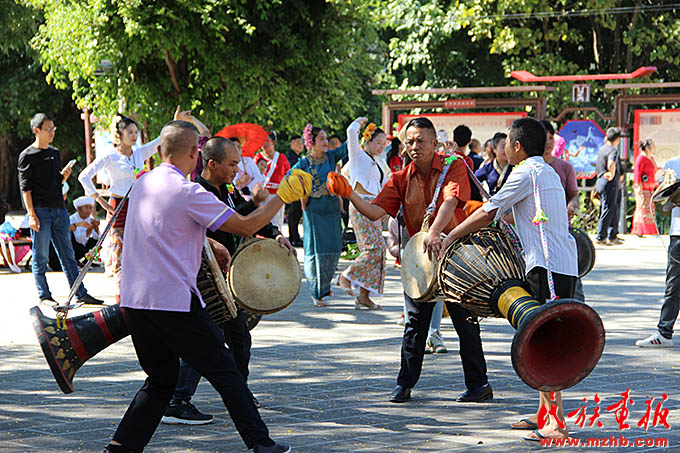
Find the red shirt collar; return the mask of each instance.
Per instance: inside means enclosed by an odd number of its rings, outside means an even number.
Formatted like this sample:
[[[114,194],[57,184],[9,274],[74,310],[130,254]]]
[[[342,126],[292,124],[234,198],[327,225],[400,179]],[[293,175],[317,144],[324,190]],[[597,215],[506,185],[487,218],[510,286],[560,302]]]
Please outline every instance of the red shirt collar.
[[[444,157],[440,154],[435,152],[432,162],[430,173],[432,173],[432,169],[436,169],[441,173],[444,167]],[[407,176],[410,178],[414,176],[418,171],[418,169],[413,161],[407,168],[408,168]]]

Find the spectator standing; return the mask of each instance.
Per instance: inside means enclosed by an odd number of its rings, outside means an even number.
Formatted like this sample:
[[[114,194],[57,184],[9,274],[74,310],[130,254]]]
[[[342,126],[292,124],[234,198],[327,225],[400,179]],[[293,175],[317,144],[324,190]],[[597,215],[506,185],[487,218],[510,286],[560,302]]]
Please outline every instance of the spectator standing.
[[[475,172],[475,175],[480,182],[487,181],[489,195],[493,195],[500,190],[507,180],[512,170],[512,165],[509,164],[505,151],[505,147],[507,134],[503,133],[496,133],[492,141],[493,145],[495,158],[489,163],[483,166]]]
[[[599,149],[597,160],[597,179],[595,188],[599,194],[601,202],[601,208],[597,231],[597,243],[603,245],[612,245],[624,243],[618,236],[619,207],[621,196],[621,189],[623,182],[623,175],[617,147],[619,143],[621,134],[619,128],[607,128],[605,144]]]
[[[301,247],[302,245],[301,237],[299,233],[299,224],[302,217],[302,206],[301,201],[297,201],[288,205],[288,216],[289,238],[290,243],[295,247]],[[290,167],[295,166],[300,159],[303,149],[303,145],[301,136],[297,135],[291,138],[290,143],[290,150],[287,156]]]
[[[485,160],[482,156],[482,147],[480,141],[476,139],[471,139],[469,146],[469,152],[468,156],[473,160],[473,166],[472,170],[475,171],[479,169]]]
[[[275,147],[277,142],[277,136],[275,131],[270,131],[261,152],[255,156],[255,160],[258,164],[264,160],[267,163],[266,166],[264,186],[270,194],[270,198],[275,196],[283,177],[289,172],[290,166],[287,158],[276,151]],[[284,208],[282,207],[272,220],[272,223],[280,229],[283,227],[284,213]]]
[[[71,286],[78,276],[78,268],[70,238],[69,219],[62,193],[62,183],[66,181],[72,172],[69,166],[62,169],[58,150],[50,145],[54,139],[56,130],[53,120],[44,113],[37,113],[31,120],[31,128],[35,136],[33,144],[20,153],[18,164],[19,179],[22,196],[28,214],[32,240],[32,271],[41,302],[56,304],[49,288],[45,274],[48,261],[50,241],[54,244],[63,270]],[[91,297],[81,282],[76,293],[78,302],[101,305],[104,301]]]
[[[404,146],[399,139],[398,137],[392,138],[386,157],[386,161],[390,170],[391,174],[398,172],[404,168],[404,162],[402,154],[403,152]]]
[[[633,218],[631,233],[639,236],[650,235],[659,235],[656,223],[656,216],[654,203],[652,201],[652,193],[656,186],[656,173],[658,169],[654,158],[655,150],[655,145],[652,139],[647,139],[639,143],[639,153],[634,164],[634,182],[633,186],[635,195],[636,207]]]

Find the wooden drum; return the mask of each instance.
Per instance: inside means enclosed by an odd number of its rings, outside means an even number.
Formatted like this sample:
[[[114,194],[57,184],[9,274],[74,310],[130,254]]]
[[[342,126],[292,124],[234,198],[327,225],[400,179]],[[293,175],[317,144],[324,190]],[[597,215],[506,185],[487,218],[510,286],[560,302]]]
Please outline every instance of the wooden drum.
[[[521,283],[525,281],[524,271],[525,267],[524,260],[513,246],[508,236],[498,228],[484,228],[477,232],[454,241],[446,250],[444,257],[439,265],[438,278],[439,286],[447,301],[459,303],[478,317],[504,317],[492,304],[493,295],[497,288],[504,282],[510,280]]]
[[[237,316],[237,308],[235,304],[234,299],[228,287],[224,276],[218,264],[208,240],[206,238],[203,249],[201,264],[197,278],[197,287],[206,306],[206,309],[213,320],[218,325],[233,319]]]

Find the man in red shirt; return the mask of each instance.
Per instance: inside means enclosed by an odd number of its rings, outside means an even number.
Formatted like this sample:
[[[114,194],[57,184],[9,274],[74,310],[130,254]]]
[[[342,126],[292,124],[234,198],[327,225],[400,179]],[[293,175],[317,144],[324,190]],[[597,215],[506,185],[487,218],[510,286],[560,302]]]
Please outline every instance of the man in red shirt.
[[[285,155],[282,155],[275,150],[276,141],[277,139],[276,132],[271,131],[262,149],[263,151],[255,156],[255,162],[258,163],[263,159],[268,163],[264,174],[265,178],[265,182],[264,186],[270,194],[270,197],[276,194],[281,181],[291,168]],[[280,229],[283,227],[284,209],[282,208],[271,221]]]
[[[371,204],[352,191],[349,199],[360,212],[371,220],[378,220],[387,214],[395,218],[402,206],[407,230],[411,236],[420,231],[428,207],[432,200],[441,175],[446,165],[443,157],[435,152],[437,146],[436,131],[430,120],[420,117],[411,120],[407,125],[405,143],[406,149],[413,162],[404,169],[395,173]],[[467,390],[457,398],[461,402],[479,402],[492,399],[493,393],[487,379],[485,358],[482,350],[479,325],[475,321],[475,316],[458,304],[445,302],[460,340],[460,352]],[[435,303],[429,302],[423,303],[414,301],[405,294],[405,300],[408,316],[403,336],[401,356],[401,367],[397,380],[397,386],[390,396],[390,401],[397,403],[408,401],[421,373],[426,340],[432,313]],[[432,259],[436,259],[442,246],[441,233],[447,233],[465,219],[463,208],[470,195],[470,186],[465,164],[461,158],[452,162],[444,179],[436,204],[432,222],[425,245]]]

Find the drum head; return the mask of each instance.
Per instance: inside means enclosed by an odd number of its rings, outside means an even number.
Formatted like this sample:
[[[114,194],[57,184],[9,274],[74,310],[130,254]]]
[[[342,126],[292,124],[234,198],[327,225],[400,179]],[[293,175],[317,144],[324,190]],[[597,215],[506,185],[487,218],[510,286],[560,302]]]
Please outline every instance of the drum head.
[[[595,262],[595,248],[590,238],[586,232],[578,228],[570,227],[569,230],[571,234],[576,240],[578,259],[578,266],[579,278],[583,278],[593,269]]]
[[[271,239],[265,239],[249,242],[234,255],[228,278],[228,284],[238,304],[254,314],[265,314],[274,313],[285,308],[293,302],[299,292],[301,283],[301,275],[298,261],[295,256],[289,255],[289,250],[280,246],[278,241]]]
[[[437,286],[437,262],[429,259],[427,253],[423,252],[424,246],[424,241],[427,236],[427,232],[419,232],[409,239],[403,251],[401,262],[401,278],[404,291],[408,296],[417,301],[424,302],[433,297],[436,291]]]

